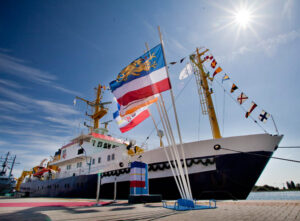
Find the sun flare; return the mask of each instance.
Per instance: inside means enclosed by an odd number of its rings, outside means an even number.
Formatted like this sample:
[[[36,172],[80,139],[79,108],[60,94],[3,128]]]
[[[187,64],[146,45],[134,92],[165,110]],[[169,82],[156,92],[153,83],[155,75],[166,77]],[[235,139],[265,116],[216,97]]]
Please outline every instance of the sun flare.
[[[238,11],[235,14],[235,21],[240,27],[244,28],[244,29],[248,27],[248,26],[251,21],[251,15],[249,11],[245,9],[242,9]]]

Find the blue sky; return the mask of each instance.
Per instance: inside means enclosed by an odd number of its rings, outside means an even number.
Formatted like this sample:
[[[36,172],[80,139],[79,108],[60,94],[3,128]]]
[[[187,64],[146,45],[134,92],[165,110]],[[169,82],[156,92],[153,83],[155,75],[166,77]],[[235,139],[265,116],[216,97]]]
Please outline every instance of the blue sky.
[[[299,146],[300,142],[299,134],[300,128],[299,77],[300,19],[298,14],[300,5],[296,0],[250,1],[155,1],[1,1],[0,6],[0,149],[2,154],[8,150],[17,155],[20,165],[16,167],[15,174],[19,175],[24,168],[29,169],[39,163],[43,158],[54,154],[57,149],[75,136],[87,130],[82,126],[85,119],[86,105],[80,102],[74,107],[72,103],[76,95],[90,99],[94,98],[94,88],[100,83],[108,85],[127,64],[144,52],[146,41],[151,48],[160,43],[156,27],[160,25],[165,43],[167,62],[176,61],[192,53],[196,47],[208,47],[223,69],[238,86],[245,93],[262,108],[273,115],[280,133],[285,135],[280,146]],[[182,81],[178,79],[179,74],[185,63],[170,66],[170,75],[175,96],[185,87],[176,101],[184,142],[211,138],[210,127],[206,116],[199,117],[199,101],[195,81],[192,76]],[[226,137],[249,134],[262,133],[261,129],[250,120],[244,118],[244,111],[226,95],[224,100],[223,91],[214,83],[214,100],[222,134]],[[285,181],[290,180],[300,183],[299,164],[275,160],[271,160],[257,183],[282,186]],[[112,134],[121,137],[135,138],[140,145],[153,130],[153,124],[149,118],[136,129],[122,135],[113,121],[109,126]],[[245,29],[236,23],[233,14],[242,9],[251,11],[251,21]],[[274,156],[295,159],[300,159],[300,149],[279,149]],[[158,140],[153,133],[148,142],[149,149],[158,145]],[[269,133],[276,133],[271,120],[264,126]],[[111,120],[116,107],[113,103],[110,107],[110,113],[103,120]],[[106,91],[103,101],[113,101],[112,94]],[[170,104],[169,93],[164,93],[165,101]],[[154,117],[158,119],[155,108],[151,108]],[[256,119],[258,113],[252,113]]]

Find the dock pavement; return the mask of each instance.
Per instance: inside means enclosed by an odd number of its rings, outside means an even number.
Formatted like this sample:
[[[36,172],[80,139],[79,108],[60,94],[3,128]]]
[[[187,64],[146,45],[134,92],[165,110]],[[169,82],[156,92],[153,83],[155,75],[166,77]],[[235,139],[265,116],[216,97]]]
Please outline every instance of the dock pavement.
[[[127,201],[118,201],[101,206],[93,206],[94,200],[84,199],[41,198],[27,198],[3,199],[0,199],[0,221],[13,220],[26,220],[30,221],[39,220],[58,220],[62,221],[67,220],[152,220],[203,220],[208,221],[217,220],[224,221],[239,220],[248,221],[253,220],[258,221],[262,220],[269,221],[283,221],[300,220],[300,201],[252,201],[248,200],[234,201],[217,201],[217,208],[204,210],[178,211],[167,209],[162,207],[162,203],[132,204],[128,204]],[[54,204],[61,203],[61,206],[47,206],[47,203]],[[112,202],[109,200],[103,200],[103,202]],[[207,200],[200,203],[207,204]],[[67,206],[69,205],[82,205],[80,206]],[[27,202],[29,206],[25,207]],[[41,203],[39,207],[37,203]],[[12,206],[14,205],[22,205],[20,206]],[[76,204],[70,204],[71,202]]]

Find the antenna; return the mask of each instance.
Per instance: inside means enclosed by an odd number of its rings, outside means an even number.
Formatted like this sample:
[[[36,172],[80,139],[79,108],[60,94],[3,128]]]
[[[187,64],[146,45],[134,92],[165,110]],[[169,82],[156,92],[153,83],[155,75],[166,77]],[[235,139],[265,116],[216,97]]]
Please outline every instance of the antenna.
[[[101,123],[105,125],[105,129],[107,129],[108,124],[113,121],[111,120]]]
[[[94,89],[97,90],[96,99],[95,101],[90,101],[80,97],[77,96],[76,95],[75,100],[77,99],[83,101],[88,105],[92,107],[94,107],[94,113],[90,115],[86,112],[86,115],[90,117],[94,122],[93,130],[99,128],[99,121],[102,117],[106,115],[108,111],[108,108],[104,107],[104,105],[110,104],[113,102],[101,102],[102,96],[102,91],[107,89],[107,87],[99,84],[97,88]],[[92,130],[92,127],[84,123],[84,125]]]

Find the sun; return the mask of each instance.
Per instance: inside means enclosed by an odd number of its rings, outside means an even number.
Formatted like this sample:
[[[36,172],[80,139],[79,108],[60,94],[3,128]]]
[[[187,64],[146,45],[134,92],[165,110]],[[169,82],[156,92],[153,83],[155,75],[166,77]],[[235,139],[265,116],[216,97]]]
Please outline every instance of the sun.
[[[234,15],[234,19],[235,23],[239,25],[242,28],[246,29],[249,25],[251,21],[251,16],[252,18],[250,11],[246,9],[241,9],[237,11]]]

